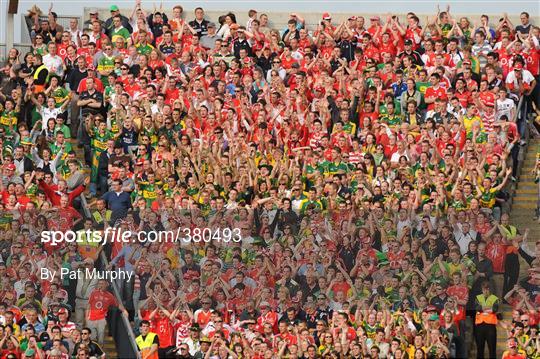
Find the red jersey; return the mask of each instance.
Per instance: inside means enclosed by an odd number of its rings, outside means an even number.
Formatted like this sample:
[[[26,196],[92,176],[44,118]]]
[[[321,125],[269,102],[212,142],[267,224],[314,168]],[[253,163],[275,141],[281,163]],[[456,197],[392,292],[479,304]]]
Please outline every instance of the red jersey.
[[[353,327],[348,327],[346,336],[348,341],[352,341],[356,339],[357,335],[356,336],[356,332]],[[333,331],[333,336],[336,337],[340,337],[341,339],[341,328],[334,328]]]
[[[524,58],[526,62],[526,67],[529,72],[531,72],[532,75],[536,77],[540,74],[540,56],[538,52],[533,50],[528,53],[524,54]]]
[[[434,97],[438,99],[440,99],[447,100],[447,96],[446,91],[444,88],[439,86],[438,88],[430,87],[427,88],[425,93],[425,97]],[[434,103],[430,103],[428,106],[428,110],[433,110],[434,106]]]
[[[107,291],[103,291],[99,289],[94,289],[90,295],[88,302],[89,306],[89,320],[98,320],[105,319],[110,306],[117,306],[117,302],[115,297],[111,293]]]
[[[203,309],[199,309],[195,311],[194,315],[194,319],[196,323],[198,323],[201,328],[203,328],[207,325],[210,320],[212,312],[211,310],[205,311]]]
[[[157,315],[151,322],[151,331],[157,334],[159,338],[159,348],[165,348],[173,345],[173,329],[169,317]]]
[[[506,247],[508,246],[501,243],[495,244],[497,243],[489,242],[486,247],[486,257],[492,261],[493,265],[493,271],[496,273],[504,273],[504,262],[506,258]]]
[[[463,300],[467,300],[468,298],[468,294],[469,292],[467,286],[459,285],[454,285],[447,288],[447,295],[449,296],[453,296],[457,298],[461,301]]]

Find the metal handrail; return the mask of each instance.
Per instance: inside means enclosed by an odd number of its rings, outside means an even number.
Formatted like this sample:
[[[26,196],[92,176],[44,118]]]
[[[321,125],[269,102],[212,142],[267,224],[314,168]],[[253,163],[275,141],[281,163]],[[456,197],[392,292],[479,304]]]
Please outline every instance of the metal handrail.
[[[86,199],[84,195],[82,195],[79,197],[81,202],[81,206],[84,212],[86,218],[92,218],[92,216]]]
[[[510,155],[507,160],[507,165],[513,166],[515,165],[517,167],[515,172],[517,177],[520,174],[526,154],[527,148],[529,146],[521,146],[517,159],[517,163],[515,164],[513,163],[513,159]],[[513,204],[514,198],[517,188],[517,183],[510,182],[504,187],[508,194],[507,207],[508,211],[510,212]],[[522,107],[525,103],[523,94],[519,99],[514,116],[511,120],[516,124],[522,111]],[[526,122],[525,127],[525,137],[522,139],[528,140],[529,134],[528,125]]]

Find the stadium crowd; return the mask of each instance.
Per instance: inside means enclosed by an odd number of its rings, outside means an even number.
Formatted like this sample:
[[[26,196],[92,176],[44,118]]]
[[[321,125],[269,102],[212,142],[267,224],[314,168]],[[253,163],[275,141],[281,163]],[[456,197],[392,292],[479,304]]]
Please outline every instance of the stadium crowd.
[[[269,15],[250,10],[248,23],[238,23],[234,12],[209,20],[201,7],[186,14],[181,6],[147,12],[138,0],[131,14],[123,14],[116,5],[110,6],[110,18],[101,18],[95,8],[81,24],[75,18],[63,29],[52,6],[46,14],[34,6],[25,17],[32,37],[32,51],[9,50],[0,72],[1,203],[0,208],[0,358],[102,358],[108,309],[116,307],[131,319],[142,358],[390,358],[401,359],[486,357],[495,358],[498,337],[509,340],[503,358],[539,358],[540,241],[511,223],[505,204],[508,186],[515,180],[519,148],[526,145],[528,117],[540,103],[540,30],[524,11],[515,25],[505,13],[499,18],[454,16],[448,7],[421,20],[415,13],[365,17],[356,14],[339,24],[326,12],[315,26],[307,26],[300,13],[291,13],[285,28],[273,28]],[[98,244],[83,234],[80,243],[43,243],[42,231],[105,230],[110,227],[136,232],[179,231],[185,234],[180,241]],[[122,270],[135,274],[132,280],[120,282],[121,302],[111,293],[106,279],[42,277],[42,271],[94,269],[104,255],[108,260],[107,270]],[[520,279],[520,256],[531,266]],[[501,320],[503,310],[512,311],[512,321]]]

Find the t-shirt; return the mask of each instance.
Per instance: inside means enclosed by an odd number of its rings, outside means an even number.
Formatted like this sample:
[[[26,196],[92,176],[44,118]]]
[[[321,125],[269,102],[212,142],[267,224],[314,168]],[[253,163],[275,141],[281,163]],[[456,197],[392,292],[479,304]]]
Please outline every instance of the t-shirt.
[[[114,69],[114,57],[110,57],[104,56],[99,59],[97,70],[100,71],[110,71]],[[102,82],[104,86],[108,86],[108,77],[102,75],[101,78]]]
[[[115,45],[116,41],[119,37],[124,39],[125,40],[129,39],[130,35],[130,34],[129,30],[125,28],[123,26],[118,29],[114,28],[111,31],[111,43]]]
[[[503,100],[497,100],[496,104],[497,108],[497,120],[498,118],[499,120],[502,115],[506,115],[510,121],[511,119],[511,113],[514,108],[515,108],[515,104],[513,100],[508,98],[507,98]]]
[[[109,292],[96,289],[90,294],[88,302],[89,306],[89,320],[98,320],[105,319],[110,306],[116,306],[117,302],[114,296]]]

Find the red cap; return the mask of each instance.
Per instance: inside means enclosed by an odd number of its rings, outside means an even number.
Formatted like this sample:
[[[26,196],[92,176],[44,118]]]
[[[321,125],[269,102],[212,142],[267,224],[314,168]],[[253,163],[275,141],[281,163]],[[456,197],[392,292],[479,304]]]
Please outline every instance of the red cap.
[[[380,16],[374,16],[370,17],[370,20],[375,21],[380,21]]]
[[[331,20],[331,16],[328,12],[324,12],[326,13],[323,13],[322,18],[324,20]]]
[[[12,164],[8,164],[4,166],[6,169],[14,171],[16,170],[16,166],[15,165],[11,163]]]
[[[58,314],[68,314],[68,313],[67,309],[62,307],[62,309],[61,307],[58,311]]]
[[[464,59],[462,63],[465,64],[469,64],[470,66],[471,62],[471,61],[467,59],[465,61]]]
[[[317,91],[323,93],[325,92],[325,89],[323,87],[317,86],[319,87],[315,87],[314,90],[315,91]]]
[[[522,70],[523,68],[523,64],[520,62],[518,62],[514,64],[514,70]]]

